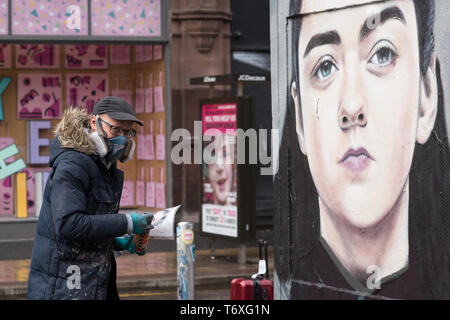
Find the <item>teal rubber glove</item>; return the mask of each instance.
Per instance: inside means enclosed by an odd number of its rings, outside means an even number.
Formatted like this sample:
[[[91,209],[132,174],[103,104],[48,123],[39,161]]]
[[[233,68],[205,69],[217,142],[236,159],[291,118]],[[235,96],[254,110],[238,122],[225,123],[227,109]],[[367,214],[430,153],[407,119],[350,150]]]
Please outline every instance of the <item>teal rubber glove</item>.
[[[123,250],[128,250],[131,254],[135,253],[136,248],[134,243],[133,242],[133,236],[135,235],[128,236],[130,235],[126,235],[126,236],[114,238],[114,243],[115,245]]]
[[[135,212],[130,213],[130,214],[133,224],[133,233],[136,234],[140,234],[144,233],[147,226],[147,221],[146,217],[142,214],[139,214]]]

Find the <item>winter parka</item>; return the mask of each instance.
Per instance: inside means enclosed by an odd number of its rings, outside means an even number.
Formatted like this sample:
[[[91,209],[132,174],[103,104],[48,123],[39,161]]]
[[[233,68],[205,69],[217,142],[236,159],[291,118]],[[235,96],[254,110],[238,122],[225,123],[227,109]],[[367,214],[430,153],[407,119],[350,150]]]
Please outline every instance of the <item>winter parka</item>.
[[[106,299],[109,276],[114,257],[112,253],[114,237],[124,235],[127,231],[127,220],[125,215],[118,213],[123,183],[123,172],[114,164],[108,169],[96,153],[95,148],[84,129],[89,128],[90,116],[83,110],[76,108],[67,108],[55,131],[55,137],[50,146],[50,165],[52,169],[45,187],[43,202],[39,217],[30,268],[28,283],[28,299]]]

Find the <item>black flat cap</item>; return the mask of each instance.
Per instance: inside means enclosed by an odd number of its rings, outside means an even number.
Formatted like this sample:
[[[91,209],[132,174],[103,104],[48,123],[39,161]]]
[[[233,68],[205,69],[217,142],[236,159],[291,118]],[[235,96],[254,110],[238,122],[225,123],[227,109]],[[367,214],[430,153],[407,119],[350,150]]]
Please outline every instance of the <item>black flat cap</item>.
[[[136,116],[131,106],[124,100],[120,98],[112,96],[107,96],[98,101],[94,107],[93,112],[94,115],[102,114],[106,113],[110,118],[117,120],[124,120],[133,121],[137,123],[143,127],[143,124]]]

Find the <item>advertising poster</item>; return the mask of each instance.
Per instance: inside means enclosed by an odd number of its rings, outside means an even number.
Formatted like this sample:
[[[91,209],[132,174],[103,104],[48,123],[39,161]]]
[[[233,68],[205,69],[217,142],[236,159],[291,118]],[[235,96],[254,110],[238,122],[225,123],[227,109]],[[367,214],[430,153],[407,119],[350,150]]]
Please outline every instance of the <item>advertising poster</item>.
[[[7,44],[0,44],[0,69],[6,69],[11,68],[11,45]]]
[[[225,103],[223,104],[206,104],[202,106],[201,114],[202,120],[203,150],[202,195],[202,231],[209,233],[238,238],[238,215],[236,193],[237,179],[236,152],[235,138],[236,132],[236,103]]]
[[[62,82],[60,74],[29,73],[18,74],[17,86],[18,84],[18,119],[57,119],[60,117],[61,109],[61,100],[62,96],[61,87]]]
[[[110,63],[113,64],[130,64],[131,62],[131,47],[128,45],[111,45],[109,46],[110,54]]]
[[[65,45],[65,68],[70,69],[104,69],[108,67],[108,51],[108,47],[105,45],[93,45],[78,44],[74,45]]]
[[[92,112],[93,107],[97,101],[104,97],[109,95],[109,78],[107,73],[93,73],[91,74],[82,73],[78,74],[66,74],[66,100],[69,105],[81,107],[87,107],[88,112]]]
[[[15,50],[16,52],[16,68],[26,69],[35,68],[35,69],[50,68],[56,69],[59,68],[59,46],[51,44],[21,44],[16,46]]]

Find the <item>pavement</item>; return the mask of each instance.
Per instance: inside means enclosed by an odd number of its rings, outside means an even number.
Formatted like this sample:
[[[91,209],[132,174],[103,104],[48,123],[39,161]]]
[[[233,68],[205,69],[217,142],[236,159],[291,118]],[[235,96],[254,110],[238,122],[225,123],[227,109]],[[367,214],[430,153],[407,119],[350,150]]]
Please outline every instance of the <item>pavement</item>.
[[[132,299],[139,296],[139,292],[158,292],[168,290],[175,293],[177,285],[177,275],[176,252],[150,252],[143,256],[124,254],[117,258],[117,283],[119,294],[122,298]],[[195,273],[195,290],[205,287],[229,288],[230,283],[233,278],[242,277],[248,278],[258,270],[258,247],[246,247],[246,264],[240,264],[238,259],[240,248],[224,248],[215,250],[215,258],[211,259],[211,250],[196,250]],[[30,259],[19,260],[0,261],[0,300],[19,299],[26,299],[27,284]],[[273,250],[269,247],[269,266],[270,278],[272,278],[273,262]],[[148,299],[152,299],[152,295],[147,294]],[[173,295],[166,299],[177,298]],[[222,295],[221,300],[226,298]]]
[[[226,239],[216,239],[214,243],[214,257],[212,257],[211,244],[211,239],[200,234],[199,229],[198,213],[183,213],[177,221],[186,221],[194,223],[195,244],[197,249],[194,254],[196,259],[194,269],[195,292],[201,292],[203,288],[205,293],[193,296],[197,299],[229,299],[229,288],[232,279],[240,277],[249,278],[258,271],[259,253],[256,241],[248,243],[245,248],[246,258],[245,263],[239,263],[240,244]],[[177,271],[176,240],[162,240],[150,239],[147,253],[143,256],[132,255],[127,252],[116,258],[117,266],[117,285],[120,299],[163,299],[168,300],[177,299],[176,291],[177,287]],[[0,260],[0,300],[26,299],[27,285],[30,262],[30,258],[19,260]],[[271,246],[272,230],[257,230],[255,239],[265,239],[269,241],[268,253],[269,259],[269,277],[273,280],[273,250]]]

